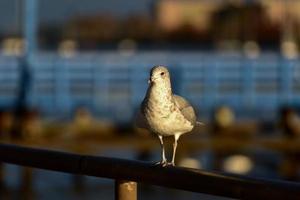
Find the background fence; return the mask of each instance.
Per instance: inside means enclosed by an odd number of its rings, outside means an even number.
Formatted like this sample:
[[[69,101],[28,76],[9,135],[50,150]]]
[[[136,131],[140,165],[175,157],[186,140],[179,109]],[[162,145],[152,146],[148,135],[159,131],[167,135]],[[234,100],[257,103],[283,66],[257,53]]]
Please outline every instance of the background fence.
[[[147,80],[150,68],[154,65],[160,64],[170,66],[173,82],[174,92],[184,96],[200,111],[200,118],[209,118],[212,110],[218,106],[225,104],[233,108],[241,117],[249,117],[253,116],[263,119],[274,119],[279,107],[283,105],[299,106],[300,98],[300,69],[299,60],[288,60],[275,53],[265,54],[256,59],[249,59],[242,55],[232,54],[223,55],[214,53],[152,52],[142,53],[126,56],[111,52],[86,53],[67,58],[51,53],[39,53],[30,58],[31,86],[27,103],[31,107],[37,108],[47,115],[62,115],[69,116],[75,107],[84,106],[89,108],[98,115],[120,122],[128,122],[144,96],[147,88]],[[12,106],[17,95],[19,72],[19,61],[17,57],[1,56],[0,61],[0,106]],[[259,110],[259,115],[255,114]]]

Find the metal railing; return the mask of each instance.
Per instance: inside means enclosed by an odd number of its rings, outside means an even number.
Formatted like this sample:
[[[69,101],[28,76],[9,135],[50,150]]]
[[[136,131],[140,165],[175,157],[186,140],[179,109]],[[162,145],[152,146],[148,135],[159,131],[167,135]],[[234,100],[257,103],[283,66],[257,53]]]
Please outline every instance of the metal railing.
[[[8,163],[25,166],[49,170],[91,176],[114,179],[116,180],[115,188],[116,193],[115,197],[119,200],[130,200],[137,199],[137,182],[196,192],[235,198],[246,199],[299,199],[300,193],[300,184],[286,181],[277,181],[225,174],[203,171],[195,169],[176,167],[163,167],[148,163],[136,161],[113,158],[99,157],[47,150],[31,148],[5,144],[0,144],[0,162]]]

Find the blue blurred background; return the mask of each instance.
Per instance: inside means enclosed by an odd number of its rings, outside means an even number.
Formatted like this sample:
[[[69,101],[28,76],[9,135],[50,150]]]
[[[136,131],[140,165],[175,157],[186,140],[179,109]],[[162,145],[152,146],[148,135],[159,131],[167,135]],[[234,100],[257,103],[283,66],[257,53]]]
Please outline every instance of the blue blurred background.
[[[70,117],[76,107],[84,106],[96,115],[110,120],[116,123],[130,123],[135,110],[145,94],[148,72],[153,65],[166,65],[171,69],[175,92],[185,96],[200,110],[199,117],[208,120],[213,110],[222,105],[228,105],[241,117],[269,120],[277,119],[279,107],[289,105],[298,106],[299,93],[298,82],[299,70],[298,57],[299,29],[297,25],[300,19],[297,9],[300,5],[298,1],[193,1],[159,1],[149,0],[126,2],[116,0],[110,1],[88,1],[83,5],[82,1],[73,0],[53,1],[8,1],[2,0],[0,8],[3,16],[0,20],[1,62],[1,106],[13,106],[18,96],[20,73],[20,65],[25,62],[27,87],[25,103],[28,107],[37,109],[47,117]]]
[[[107,1],[87,0],[0,0],[0,131],[3,142],[18,143],[26,145],[67,150],[83,153],[152,161],[159,158],[159,142],[148,133],[134,128],[134,118],[147,89],[147,81],[151,67],[155,65],[165,65],[170,69],[174,93],[179,94],[187,98],[197,110],[199,120],[204,121],[206,125],[195,130],[183,140],[177,164],[183,166],[263,177],[299,181],[300,119],[298,114],[300,106],[300,67],[298,46],[300,41],[300,0],[135,0],[130,1],[114,0]],[[34,189],[46,195],[37,196],[42,199],[47,199],[48,193],[54,195],[58,199],[74,199],[67,186],[60,197],[54,190],[46,192],[45,188],[50,188],[53,183],[49,177],[45,181],[51,185],[42,189],[38,186]],[[97,194],[91,193],[95,185],[108,184],[88,179],[86,184],[88,193],[81,194],[83,198],[93,199]],[[149,193],[148,188],[143,191],[143,199],[163,198]],[[196,194],[182,193],[182,196],[175,195],[178,199],[199,198]],[[6,174],[14,174],[16,168],[9,166]],[[9,189],[4,194],[9,198],[16,198]],[[82,178],[76,177],[73,182],[82,186]],[[32,184],[32,178],[20,180],[28,184]],[[58,179],[65,180],[65,175],[57,175]],[[179,192],[165,190],[164,194]],[[13,183],[11,178],[6,185]]]

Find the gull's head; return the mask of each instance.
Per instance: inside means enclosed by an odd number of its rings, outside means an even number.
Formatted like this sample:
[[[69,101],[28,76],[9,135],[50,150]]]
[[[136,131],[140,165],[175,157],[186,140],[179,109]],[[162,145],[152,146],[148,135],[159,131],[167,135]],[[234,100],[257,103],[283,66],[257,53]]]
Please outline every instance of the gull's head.
[[[163,83],[168,83],[170,80],[170,74],[167,68],[163,66],[155,66],[151,69],[150,74],[149,82],[150,84]]]

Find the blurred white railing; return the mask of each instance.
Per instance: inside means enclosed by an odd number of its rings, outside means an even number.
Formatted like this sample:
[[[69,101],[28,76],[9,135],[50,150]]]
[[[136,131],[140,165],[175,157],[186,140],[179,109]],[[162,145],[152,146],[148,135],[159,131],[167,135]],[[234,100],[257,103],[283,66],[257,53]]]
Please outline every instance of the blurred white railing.
[[[259,117],[269,119],[274,117],[278,108],[282,105],[288,104],[298,106],[300,101],[300,62],[296,60],[287,60],[274,53],[264,54],[256,59],[248,59],[242,55],[223,55],[212,53],[155,52],[141,53],[130,56],[124,56],[114,52],[109,53],[92,53],[80,54],[70,58],[63,58],[56,54],[46,53],[37,54],[30,60],[32,76],[32,88],[29,92],[28,106],[40,108],[45,114],[70,114],[76,106],[86,106],[97,113],[118,121],[128,121],[141,101],[146,91],[148,74],[151,67],[159,64],[166,65],[170,67],[175,92],[184,96],[196,106],[200,112],[200,117],[208,117],[211,111],[217,106],[225,104],[230,106],[244,116],[250,116],[259,110]],[[5,106],[12,106],[18,89],[18,60],[14,57],[0,57],[0,105]]]

